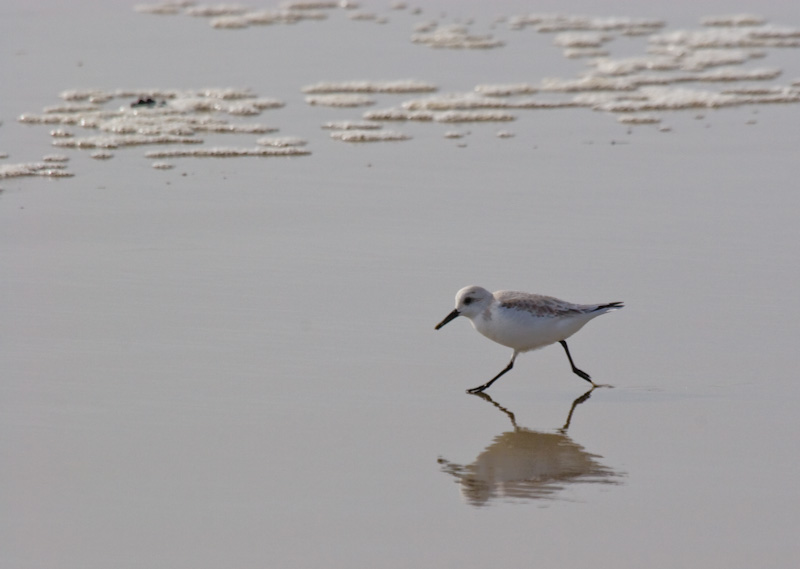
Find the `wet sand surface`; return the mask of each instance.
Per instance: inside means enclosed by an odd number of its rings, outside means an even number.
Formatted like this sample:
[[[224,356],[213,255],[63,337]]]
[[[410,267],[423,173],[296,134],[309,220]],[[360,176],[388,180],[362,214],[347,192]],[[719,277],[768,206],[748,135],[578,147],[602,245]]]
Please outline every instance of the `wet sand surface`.
[[[795,536],[800,520],[797,356],[798,316],[797,152],[800,110],[800,20],[791,1],[753,4],[751,14],[713,2],[642,6],[637,3],[426,3],[364,2],[358,7],[252,5],[199,17],[200,5],[135,8],[134,3],[11,3],[0,9],[1,65],[10,81],[0,82],[0,303],[0,434],[3,566],[42,569],[274,567],[479,567],[528,563],[557,567],[790,567],[800,553]],[[575,364],[604,386],[588,393],[557,345],[526,354],[482,397],[463,392],[490,379],[507,363],[512,351],[480,337],[463,317],[435,332],[459,288],[470,285],[544,293],[578,303],[625,301],[625,308],[589,324],[569,341]]]

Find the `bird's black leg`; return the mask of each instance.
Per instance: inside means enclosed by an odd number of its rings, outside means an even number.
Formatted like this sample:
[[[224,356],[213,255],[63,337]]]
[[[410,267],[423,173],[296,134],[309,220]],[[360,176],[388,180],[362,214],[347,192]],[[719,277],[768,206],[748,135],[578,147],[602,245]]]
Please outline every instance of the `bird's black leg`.
[[[593,385],[595,385],[591,379],[590,375],[583,371],[579,369],[575,366],[568,348],[566,341],[563,340],[558,342],[563,346],[570,363],[573,372],[580,377]]]
[[[517,354],[515,353],[508,365],[503,370],[490,380],[484,384],[480,386],[473,388],[467,390],[467,393],[474,393],[472,394],[481,393],[489,387],[498,379],[507,372],[513,368],[514,360]]]

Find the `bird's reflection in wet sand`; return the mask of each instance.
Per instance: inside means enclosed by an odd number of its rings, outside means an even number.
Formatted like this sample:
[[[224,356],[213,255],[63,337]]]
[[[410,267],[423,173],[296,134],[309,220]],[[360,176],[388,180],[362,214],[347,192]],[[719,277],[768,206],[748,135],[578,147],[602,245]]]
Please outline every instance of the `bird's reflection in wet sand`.
[[[619,484],[620,474],[600,463],[602,457],[590,453],[569,438],[567,431],[577,406],[589,399],[594,387],[573,402],[563,426],[554,432],[537,432],[518,426],[514,414],[484,393],[474,394],[493,405],[509,417],[514,429],[497,436],[491,444],[469,465],[461,465],[439,458],[442,470],[454,476],[460,485],[463,496],[472,505],[481,506],[498,499],[519,500],[553,499],[560,490],[573,483],[596,483]]]

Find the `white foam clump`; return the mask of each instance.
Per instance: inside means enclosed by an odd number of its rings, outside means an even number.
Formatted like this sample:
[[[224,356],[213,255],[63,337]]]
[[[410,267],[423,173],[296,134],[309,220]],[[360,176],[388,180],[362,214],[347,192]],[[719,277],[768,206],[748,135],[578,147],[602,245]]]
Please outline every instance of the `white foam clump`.
[[[200,139],[186,136],[180,136],[160,134],[156,135],[134,134],[121,134],[117,135],[76,137],[68,139],[52,141],[54,146],[66,148],[77,148],[81,149],[92,148],[117,148],[126,146],[130,146],[154,144],[198,144],[204,142]]]
[[[302,92],[309,94],[355,93],[403,93],[426,92],[436,91],[437,87],[431,83],[410,79],[405,80],[383,81],[356,80],[356,81],[333,82],[321,82],[316,84],[303,87]]]
[[[698,30],[682,30],[652,35],[648,40],[651,45],[662,45],[687,47],[693,49],[716,48],[774,47],[800,47],[800,28],[786,28],[771,26],[762,26],[753,28],[746,27],[740,28],[714,28]]]
[[[109,101],[114,97],[113,93],[98,89],[86,89],[82,90],[67,90],[62,92],[60,96],[63,100],[70,101],[87,101],[100,104]]]
[[[664,86],[675,83],[698,82],[733,82],[753,80],[760,81],[774,79],[781,74],[781,70],[769,68],[752,69],[726,68],[720,68],[700,72],[682,73],[667,75],[645,74],[637,74],[629,75],[624,78],[625,82],[634,87],[653,85],[659,85]]]
[[[338,93],[334,94],[310,95],[305,98],[306,104],[317,106],[342,107],[354,107],[369,106],[375,104],[375,100],[371,97],[361,94],[346,94]]]
[[[661,71],[678,69],[679,64],[676,57],[651,55],[652,56],[639,56],[623,58],[601,58],[594,61],[593,64],[598,73],[615,76],[626,75],[643,70],[656,70]]]
[[[240,4],[223,4],[207,5],[202,5],[190,6],[185,9],[185,14],[196,17],[213,17],[243,14],[248,10],[247,6]]]
[[[323,124],[321,128],[332,130],[372,130],[381,129],[382,125],[376,123],[364,121],[331,121]]]
[[[168,162],[158,161],[152,163],[152,168],[157,169],[163,170],[172,169],[174,168],[174,164]]]
[[[232,104],[229,104],[225,110],[228,114],[236,116],[252,116],[260,114],[264,108],[251,101],[246,101],[244,102],[236,102]]]
[[[636,89],[637,85],[630,79],[626,77],[587,76],[576,79],[544,78],[541,82],[541,91],[562,92],[612,91],[630,91]]]
[[[189,126],[189,121],[181,120],[170,120],[178,117],[166,117],[162,116],[146,117],[136,115],[132,116],[118,116],[91,126],[99,130],[116,135],[149,135],[153,136],[163,134],[178,136],[189,136],[195,133],[195,129]]]
[[[59,154],[51,154],[43,157],[42,160],[44,162],[48,162],[52,163],[54,162],[59,163],[63,162],[67,162],[71,159],[68,156]]]
[[[751,14],[744,13],[738,14],[712,16],[708,16],[701,19],[701,24],[705,26],[732,27],[745,26],[757,26],[765,24],[766,20],[763,16]]]
[[[263,10],[245,13],[242,18],[250,25],[294,24],[304,20],[323,20],[328,17],[325,13],[317,11],[306,11],[295,9],[287,9],[279,11]]]
[[[348,0],[332,1],[298,0],[296,1],[289,1],[281,3],[281,8],[289,10],[326,10],[341,8],[353,9],[357,7],[357,3]]]
[[[244,88],[235,88],[229,87],[227,88],[204,88],[197,91],[176,92],[178,96],[191,96],[193,92],[200,96],[211,98],[227,100],[230,99],[246,99],[255,98],[255,94],[250,89]]]
[[[448,123],[471,122],[502,122],[515,120],[516,117],[512,114],[501,111],[462,111],[454,110],[452,111],[446,111],[435,114],[434,119],[437,122]]]
[[[179,13],[186,7],[193,3],[189,1],[180,1],[178,2],[166,2],[150,4],[139,4],[134,6],[134,10],[141,13],[160,15],[174,15]]]
[[[248,89],[224,88],[207,88],[199,90],[185,91],[157,89],[120,89],[113,91],[84,90],[62,92],[62,98],[72,102],[65,105],[44,109],[51,112],[37,115],[27,113],[19,117],[19,122],[39,124],[65,124],[76,125],[104,133],[77,137],[60,129],[52,130],[53,145],[61,148],[106,149],[148,144],[200,144],[204,141],[195,134],[204,132],[250,134],[265,134],[278,129],[255,123],[231,123],[218,117],[220,113],[245,116],[259,113],[264,109],[283,107],[283,102],[269,98],[260,98]],[[114,110],[80,103],[91,98],[105,99],[122,98],[135,101]],[[245,151],[244,155],[301,155],[309,152],[280,148]],[[215,156],[229,152],[213,149],[209,151],[187,151],[189,155],[200,156],[204,155]],[[92,157],[100,159],[111,158],[109,153],[95,152]]]
[[[74,136],[74,134],[70,132],[63,129],[54,129],[50,131],[50,135],[55,138],[68,138]]]
[[[721,68],[702,72],[697,74],[681,76],[678,81],[725,82],[744,81],[753,80],[770,80],[778,77],[781,73],[781,69],[769,68],[743,69],[732,68]]]
[[[181,136],[188,136],[201,132],[236,134],[265,134],[277,131],[277,128],[264,125],[260,123],[230,123],[226,121],[201,115],[192,115],[188,114],[150,119],[146,116],[132,117],[121,117],[104,122],[95,127],[101,130],[121,134],[163,134]]]
[[[675,83],[698,82],[728,82],[762,80],[774,79],[780,75],[780,70],[771,68],[742,69],[725,67],[716,69],[690,73],[678,73],[666,75],[656,74],[633,73],[621,76],[590,75],[577,79],[546,78],[542,80],[541,91],[567,92],[614,91],[633,91],[643,86],[664,86]]]
[[[800,103],[800,92],[790,89],[784,88],[768,93],[749,93],[745,92],[735,93],[729,93],[725,91],[722,93],[729,94],[736,94],[739,98],[742,104],[785,104]]]
[[[345,130],[330,133],[331,138],[346,142],[369,142],[398,141],[407,140],[411,137],[401,132],[386,130],[377,131],[373,130]]]
[[[790,87],[782,86],[770,86],[766,87],[760,86],[745,86],[741,87],[723,90],[723,93],[737,94],[742,95],[782,95],[790,97],[795,97],[800,95],[800,92]]]
[[[195,90],[162,89],[158,88],[101,90],[102,89],[75,89],[63,91],[59,96],[66,101],[85,101],[103,103],[115,98],[124,99],[144,99],[151,98],[155,100],[189,99],[194,98],[205,98],[226,100],[243,99],[258,99],[250,89],[234,88],[206,88]],[[267,99],[274,102],[274,99]]]
[[[429,46],[435,48],[466,49],[487,49],[500,47],[505,44],[501,41],[494,38],[490,35],[471,35],[466,27],[458,25],[451,25],[434,29],[433,31],[427,32],[420,32],[412,34],[411,39],[412,42]]]
[[[98,124],[103,121],[118,115],[115,111],[100,110],[87,113],[56,113],[44,114],[24,113],[18,117],[18,121],[22,123],[33,124],[54,124],[77,125],[89,128],[94,128]]]
[[[639,90],[640,95],[634,98],[621,98],[617,96],[608,94],[583,94],[575,96],[577,101],[602,111],[634,113],[643,111],[666,110],[678,110],[696,108],[717,108],[740,105],[751,101],[736,95],[701,90],[677,88],[651,87],[644,87]]]
[[[72,177],[73,174],[65,170],[65,165],[61,163],[35,162],[31,163],[24,163],[4,165],[0,165],[0,179],[31,176],[37,176],[57,178],[60,177]]]
[[[400,108],[383,109],[368,111],[363,114],[364,119],[372,121],[407,121],[409,120],[426,122],[434,120],[434,113],[429,111],[412,111]]]
[[[279,130],[278,128],[265,125],[261,123],[228,123],[227,121],[204,117],[196,118],[190,116],[185,123],[192,133],[205,132],[223,134],[265,134],[275,132]]]
[[[376,121],[421,121],[426,122],[431,121],[447,123],[464,122],[498,122],[515,120],[515,115],[502,111],[476,110],[449,110],[445,111],[413,110],[400,108],[385,109],[365,112],[363,118]]]
[[[184,138],[200,132],[264,134],[278,129],[255,123],[231,123],[208,114],[223,112],[233,115],[248,116],[260,113],[262,109],[277,108],[284,104],[280,101],[268,98],[256,98],[250,91],[231,89],[206,89],[181,93],[170,92],[169,104],[165,106],[149,107],[122,107],[117,110],[99,109],[81,112],[74,107],[70,113],[26,114],[19,117],[19,122],[39,124],[69,124],[100,130],[119,135],[134,135],[131,139],[86,137],[73,141],[60,141],[53,143],[61,146],[92,147],[96,146],[109,147],[136,144],[153,144],[179,142],[190,142]],[[142,98],[142,94],[154,91],[121,91],[126,95]],[[144,139],[134,137],[142,135],[153,138]],[[179,140],[169,137],[185,137]]]
[[[250,101],[255,107],[263,110],[272,109],[282,108],[286,104],[282,101],[277,99],[264,97],[258,97]]]
[[[426,33],[431,32],[437,28],[438,24],[436,21],[430,20],[428,21],[420,22],[414,25],[413,31],[419,33]]]
[[[631,115],[627,115],[621,116],[617,118],[618,122],[625,124],[637,125],[650,124],[656,124],[661,122],[661,118],[654,115],[648,114],[633,114]]]
[[[596,72],[604,75],[617,76],[629,75],[643,70],[656,71],[670,71],[675,70],[702,71],[712,67],[745,63],[750,57],[750,53],[737,49],[704,49],[695,51],[691,50],[679,55],[655,55],[621,58],[598,58],[592,64]],[[746,71],[742,73],[751,73],[756,71],[770,75],[775,71],[761,69],[757,70]]]
[[[515,136],[515,134],[509,131],[503,130],[496,132],[496,136],[499,138],[511,138]]]
[[[221,112],[235,116],[253,116],[261,114],[262,110],[278,108],[284,105],[282,102],[272,99],[226,100],[209,97],[182,97],[169,102],[169,108],[184,113],[196,113]]]
[[[561,47],[582,48],[596,48],[607,42],[612,40],[614,36],[600,32],[563,32],[556,35],[554,39],[554,44]]]
[[[310,151],[296,147],[276,148],[269,147],[249,148],[225,147],[214,147],[212,148],[164,150],[150,151],[145,154],[146,157],[159,159],[164,158],[197,157],[204,158],[255,157],[290,156],[298,156],[309,155]]]
[[[685,70],[695,71],[717,66],[726,65],[741,64],[747,61],[751,57],[751,53],[745,51],[740,49],[705,49],[690,52],[680,59],[680,67]]]
[[[533,26],[540,32],[591,31],[617,31],[632,35],[644,35],[652,33],[665,25],[665,21],[652,19],[641,19],[625,17],[594,17],[578,15],[554,14],[529,14],[509,17],[509,26],[513,29],[519,29],[529,26]]]
[[[91,153],[90,156],[91,158],[99,160],[107,160],[113,158],[113,153],[103,150],[99,150]]]
[[[526,83],[516,83],[512,84],[483,84],[475,86],[475,91],[482,95],[493,97],[502,97],[525,94],[534,94],[539,90],[536,86]]]
[[[486,109],[530,109],[553,108],[565,106],[571,106],[571,102],[537,100],[532,98],[512,99],[497,97],[480,96],[474,93],[459,94],[458,93],[440,95],[426,98],[409,100],[403,103],[403,108],[412,111],[428,110],[433,111],[451,111]]]
[[[278,11],[268,10],[259,10],[261,11],[250,12],[234,15],[225,15],[212,18],[209,23],[212,27],[220,29],[242,29],[254,25],[293,24],[305,20],[322,20],[327,18],[327,14],[317,11],[283,10]]]
[[[506,99],[494,97],[486,97],[470,93],[463,94],[459,93],[450,93],[419,99],[412,99],[401,104],[403,108],[409,110],[460,110],[490,108],[507,108],[511,105]]]
[[[307,141],[298,137],[290,137],[265,137],[257,139],[256,143],[261,146],[278,147],[287,147],[306,146]]]

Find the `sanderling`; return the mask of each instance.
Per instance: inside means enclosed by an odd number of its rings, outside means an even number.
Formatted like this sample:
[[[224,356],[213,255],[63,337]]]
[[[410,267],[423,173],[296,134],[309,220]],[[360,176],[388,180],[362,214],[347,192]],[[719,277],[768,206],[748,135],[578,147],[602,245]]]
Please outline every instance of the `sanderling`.
[[[574,373],[595,386],[589,375],[574,365],[566,340],[594,318],[609,311],[624,307],[622,301],[602,304],[573,304],[552,297],[529,293],[512,291],[499,291],[492,293],[480,286],[467,286],[456,293],[456,308],[435,326],[436,331],[458,316],[466,316],[478,332],[490,339],[514,350],[511,360],[503,370],[483,385],[467,390],[470,393],[480,393],[489,387],[504,374],[512,369],[516,357],[521,353],[537,349],[558,342],[563,346]]]

